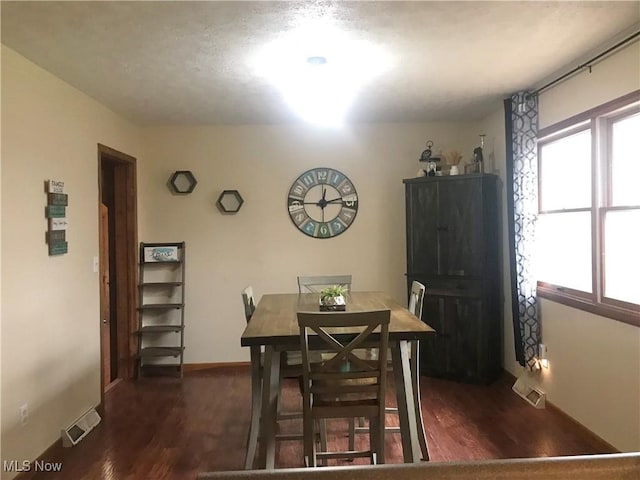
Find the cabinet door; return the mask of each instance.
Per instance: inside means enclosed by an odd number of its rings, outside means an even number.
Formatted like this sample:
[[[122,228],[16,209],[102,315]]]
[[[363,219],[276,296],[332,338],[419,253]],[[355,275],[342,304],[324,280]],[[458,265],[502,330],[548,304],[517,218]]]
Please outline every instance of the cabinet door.
[[[482,381],[478,376],[479,370],[479,355],[481,343],[484,336],[481,325],[481,314],[482,302],[479,298],[444,296],[432,296],[426,295],[423,307],[423,321],[436,330],[436,334],[421,343],[421,369],[424,374],[469,381]]]
[[[421,350],[420,361],[422,374],[447,377],[447,369],[447,363],[446,344],[447,338],[444,313],[444,306],[445,298],[437,296],[425,295],[423,305],[422,320],[433,328],[437,332],[420,343]]]
[[[479,375],[480,367],[480,351],[484,336],[481,313],[482,303],[480,299],[468,298],[448,298],[445,303],[445,321],[447,329],[447,370],[454,378],[471,381],[480,381]]]
[[[438,188],[436,181],[427,183],[407,185],[406,194],[407,222],[407,274],[435,275],[438,273],[437,224],[438,200],[437,196]]]
[[[478,276],[482,274],[483,250],[482,183],[479,179],[463,179],[452,181],[440,182],[438,187],[439,191],[438,199],[439,203],[438,229],[439,274],[443,275]]]

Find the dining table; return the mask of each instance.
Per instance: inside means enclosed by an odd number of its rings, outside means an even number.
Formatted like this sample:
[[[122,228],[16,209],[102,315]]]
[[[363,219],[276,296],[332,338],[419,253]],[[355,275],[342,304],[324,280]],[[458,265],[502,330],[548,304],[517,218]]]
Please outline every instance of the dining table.
[[[275,469],[278,398],[280,389],[281,352],[300,350],[300,332],[296,314],[301,311],[310,312],[319,311],[319,293],[275,293],[262,296],[241,337],[241,346],[250,347],[252,378],[251,433],[248,442],[245,468]],[[422,458],[414,398],[409,357],[409,342],[415,345],[436,332],[430,326],[414,315],[405,307],[385,292],[367,291],[346,293],[346,311],[354,312],[387,309],[391,312],[389,328],[389,345],[397,402],[404,463],[418,463]],[[253,467],[256,448],[258,453],[257,464]]]

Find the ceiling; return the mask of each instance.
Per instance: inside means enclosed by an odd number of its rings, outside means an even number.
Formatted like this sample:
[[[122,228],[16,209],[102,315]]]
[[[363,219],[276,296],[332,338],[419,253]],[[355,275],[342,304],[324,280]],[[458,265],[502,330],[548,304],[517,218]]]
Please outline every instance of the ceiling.
[[[284,102],[278,89],[254,71],[250,60],[263,45],[315,20],[329,22],[355,39],[378,45],[392,61],[391,66],[362,87],[347,116],[349,122],[408,122],[477,120],[492,112],[503,97],[515,91],[538,87],[545,81],[572,68],[640,25],[640,1],[485,2],[319,1],[154,2],[13,2],[1,1],[1,42],[136,124],[145,125],[246,124],[297,122],[297,118]]]

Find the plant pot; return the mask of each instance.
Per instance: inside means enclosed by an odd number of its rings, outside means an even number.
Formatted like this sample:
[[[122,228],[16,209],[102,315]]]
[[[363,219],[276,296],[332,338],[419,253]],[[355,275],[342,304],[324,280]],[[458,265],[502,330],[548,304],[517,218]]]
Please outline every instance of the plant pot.
[[[346,307],[345,296],[336,296],[334,297],[321,297],[320,301],[320,305],[319,307],[320,311],[345,311]]]
[[[345,300],[344,296],[340,295],[340,296],[331,297],[327,297],[321,298],[321,304],[327,306],[341,305],[345,305]]]

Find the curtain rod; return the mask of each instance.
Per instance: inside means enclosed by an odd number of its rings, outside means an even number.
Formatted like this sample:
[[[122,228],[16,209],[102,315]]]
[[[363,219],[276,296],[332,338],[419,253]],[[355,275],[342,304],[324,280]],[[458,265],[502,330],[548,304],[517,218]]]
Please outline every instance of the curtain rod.
[[[560,82],[570,76],[587,68],[591,71],[592,64],[598,60],[624,45],[640,35],[640,31],[638,31],[617,43],[603,52],[597,55],[586,62],[567,73],[555,79],[532,92],[531,95],[536,95],[550,87]]]

